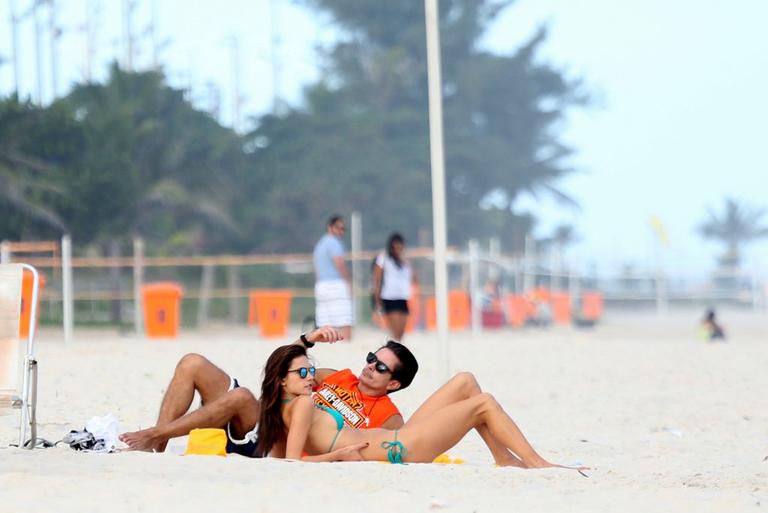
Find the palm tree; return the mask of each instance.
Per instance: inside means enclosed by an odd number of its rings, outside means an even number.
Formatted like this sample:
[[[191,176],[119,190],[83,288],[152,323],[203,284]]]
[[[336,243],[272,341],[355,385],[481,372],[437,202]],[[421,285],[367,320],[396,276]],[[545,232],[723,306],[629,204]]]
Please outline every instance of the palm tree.
[[[731,198],[726,198],[723,213],[718,213],[708,208],[708,218],[698,226],[698,231],[702,237],[716,240],[724,243],[727,251],[718,259],[721,269],[733,271],[739,268],[742,256],[741,251],[743,245],[757,239],[768,236],[768,225],[761,223],[767,211],[763,208],[752,208],[744,205]]]
[[[55,184],[54,177],[56,169],[46,161],[23,151],[22,133],[35,116],[34,107],[29,104],[20,103],[15,96],[0,102],[0,206],[7,214],[11,213],[61,233],[67,231],[65,223],[55,210],[49,207],[42,198],[61,194],[63,190]],[[21,236],[19,232],[13,236]]]

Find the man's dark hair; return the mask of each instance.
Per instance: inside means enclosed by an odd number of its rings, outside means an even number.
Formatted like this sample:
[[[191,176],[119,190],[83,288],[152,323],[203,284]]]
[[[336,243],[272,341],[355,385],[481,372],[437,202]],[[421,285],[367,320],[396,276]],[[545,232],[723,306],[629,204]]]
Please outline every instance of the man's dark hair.
[[[329,218],[329,219],[327,223],[327,227],[331,227],[335,225],[338,221],[343,220],[343,217],[339,215],[334,215]]]
[[[395,341],[389,340],[384,347],[392,351],[398,359],[400,363],[392,373],[392,379],[400,382],[400,387],[396,390],[401,390],[409,386],[412,382],[418,370],[418,363],[415,357],[409,349],[403,345]]]

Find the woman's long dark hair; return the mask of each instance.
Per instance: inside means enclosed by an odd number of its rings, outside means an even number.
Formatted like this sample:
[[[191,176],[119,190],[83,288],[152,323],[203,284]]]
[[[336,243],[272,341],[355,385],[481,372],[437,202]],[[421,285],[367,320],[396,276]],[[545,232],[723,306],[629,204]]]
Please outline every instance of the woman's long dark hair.
[[[404,239],[401,234],[397,233],[392,233],[389,237],[387,243],[387,253],[393,260],[398,268],[402,268],[403,262],[400,256],[396,255],[393,248],[395,243],[405,244]]]
[[[268,456],[273,446],[285,434],[285,426],[282,419],[281,408],[281,380],[286,377],[291,363],[294,358],[307,355],[305,347],[297,344],[280,346],[270,355],[265,366],[260,399],[260,415],[258,429],[258,441],[255,456],[264,457]]]

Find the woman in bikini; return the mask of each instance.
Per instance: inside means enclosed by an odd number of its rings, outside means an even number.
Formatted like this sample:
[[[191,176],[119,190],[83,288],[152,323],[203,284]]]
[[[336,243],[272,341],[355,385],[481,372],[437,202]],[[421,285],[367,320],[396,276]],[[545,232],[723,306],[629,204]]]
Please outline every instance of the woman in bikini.
[[[307,461],[333,461],[352,460],[427,463],[456,444],[473,428],[479,432],[491,451],[497,464],[530,468],[563,467],[547,461],[536,452],[513,421],[491,395],[478,390],[465,394],[466,399],[459,399],[458,387],[465,387],[468,374],[463,372],[445,384],[428,399],[399,430],[376,429],[358,430],[345,427],[339,413],[316,406],[311,399],[314,368],[307,357],[305,348],[298,345],[281,346],[271,354],[266,364],[261,397],[262,408],[258,429],[258,450],[259,455]],[[385,362],[377,361],[376,372],[392,372]]]

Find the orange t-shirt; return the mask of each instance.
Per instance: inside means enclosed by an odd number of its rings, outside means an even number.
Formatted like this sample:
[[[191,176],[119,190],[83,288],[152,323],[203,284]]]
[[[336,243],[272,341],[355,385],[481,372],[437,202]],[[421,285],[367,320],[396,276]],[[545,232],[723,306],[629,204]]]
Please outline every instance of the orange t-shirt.
[[[362,429],[379,427],[392,416],[401,413],[387,395],[376,397],[365,395],[359,391],[359,379],[348,369],[335,372],[327,377],[318,387],[313,395],[313,400],[317,404],[332,408],[339,412],[344,419],[347,426]]]

